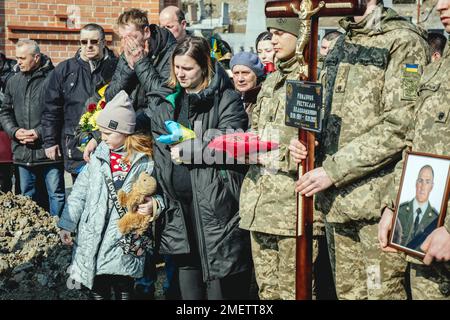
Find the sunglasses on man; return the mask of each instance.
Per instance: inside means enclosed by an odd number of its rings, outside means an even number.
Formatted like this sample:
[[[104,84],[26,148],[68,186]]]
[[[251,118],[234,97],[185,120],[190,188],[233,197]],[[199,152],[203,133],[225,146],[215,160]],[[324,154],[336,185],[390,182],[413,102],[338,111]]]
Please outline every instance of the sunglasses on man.
[[[103,40],[93,39],[86,39],[88,40],[83,39],[81,40],[80,41],[81,45],[85,46],[89,44],[88,43],[91,45],[97,45]]]

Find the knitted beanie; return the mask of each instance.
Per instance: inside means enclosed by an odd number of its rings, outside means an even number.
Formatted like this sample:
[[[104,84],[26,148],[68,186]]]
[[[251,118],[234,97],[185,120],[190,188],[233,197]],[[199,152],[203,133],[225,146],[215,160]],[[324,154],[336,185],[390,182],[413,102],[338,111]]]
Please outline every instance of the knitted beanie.
[[[268,31],[271,28],[277,29],[283,31],[290,33],[297,37],[299,36],[300,24],[300,19],[296,17],[292,17],[286,18],[278,17],[280,18],[266,18],[266,26]]]
[[[232,72],[235,65],[242,65],[246,66],[252,70],[256,75],[258,78],[264,75],[264,66],[257,55],[253,53],[247,52],[239,52],[232,57],[230,63],[230,68]]]
[[[105,129],[125,134],[133,134],[135,131],[136,119],[136,115],[132,105],[132,102],[127,93],[123,89],[110,101],[106,105],[104,109],[99,113],[97,120],[97,125]]]

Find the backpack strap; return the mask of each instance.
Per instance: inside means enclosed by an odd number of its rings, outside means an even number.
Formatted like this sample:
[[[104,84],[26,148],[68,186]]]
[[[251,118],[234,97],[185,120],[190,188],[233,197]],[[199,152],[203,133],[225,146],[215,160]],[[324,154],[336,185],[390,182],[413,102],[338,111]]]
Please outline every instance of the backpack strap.
[[[125,209],[119,204],[118,197],[114,184],[111,178],[105,173],[104,174],[105,181],[107,185],[108,193],[109,198],[113,201],[115,207],[118,213],[120,218],[124,216],[126,213]]]

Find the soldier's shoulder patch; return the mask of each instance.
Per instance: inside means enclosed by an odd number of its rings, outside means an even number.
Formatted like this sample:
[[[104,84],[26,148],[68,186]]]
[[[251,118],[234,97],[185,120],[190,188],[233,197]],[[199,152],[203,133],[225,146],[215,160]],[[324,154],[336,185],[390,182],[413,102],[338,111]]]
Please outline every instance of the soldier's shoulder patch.
[[[402,72],[402,100],[416,101],[417,97],[417,91],[419,84],[421,76],[420,65],[416,64],[404,64]]]

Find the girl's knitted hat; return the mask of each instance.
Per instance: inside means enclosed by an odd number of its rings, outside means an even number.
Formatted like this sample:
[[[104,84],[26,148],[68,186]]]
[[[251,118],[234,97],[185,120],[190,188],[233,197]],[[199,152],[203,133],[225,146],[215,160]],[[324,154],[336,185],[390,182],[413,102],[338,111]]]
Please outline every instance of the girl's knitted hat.
[[[105,108],[101,111],[97,119],[97,125],[103,128],[113,131],[125,134],[133,134],[135,131],[136,119],[136,115],[132,105],[132,102],[127,93],[123,89],[110,101],[106,104]]]

